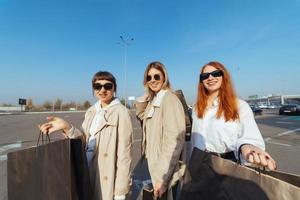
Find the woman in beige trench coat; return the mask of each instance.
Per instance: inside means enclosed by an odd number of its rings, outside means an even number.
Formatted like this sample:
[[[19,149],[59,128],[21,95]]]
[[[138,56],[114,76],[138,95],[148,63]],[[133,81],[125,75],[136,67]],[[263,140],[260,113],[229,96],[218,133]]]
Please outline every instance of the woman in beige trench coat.
[[[184,156],[183,150],[185,139],[185,117],[183,107],[180,101],[177,97],[171,90],[167,72],[163,64],[159,62],[152,62],[147,67],[144,74],[144,86],[146,91],[144,96],[137,99],[135,103],[137,116],[143,123],[143,129],[142,152],[145,156],[148,163],[148,167],[154,189],[154,194],[157,198],[172,200],[176,192],[178,182],[182,177],[185,169],[185,165],[182,161],[182,156]]]
[[[59,130],[63,131],[66,137],[73,138],[83,136],[86,146],[86,154],[88,162],[93,195],[93,200],[100,200],[125,199],[130,189],[131,180],[130,173],[130,166],[132,158],[131,152],[132,148],[132,126],[130,116],[128,110],[122,105],[118,99],[114,97],[117,87],[115,78],[110,72],[102,72],[100,71],[94,75],[92,82],[94,94],[98,100],[96,104],[92,106],[87,110],[82,126],[82,131],[74,127],[68,122],[63,119],[56,117],[48,117],[48,122],[40,126],[40,130],[44,133],[51,133]]]

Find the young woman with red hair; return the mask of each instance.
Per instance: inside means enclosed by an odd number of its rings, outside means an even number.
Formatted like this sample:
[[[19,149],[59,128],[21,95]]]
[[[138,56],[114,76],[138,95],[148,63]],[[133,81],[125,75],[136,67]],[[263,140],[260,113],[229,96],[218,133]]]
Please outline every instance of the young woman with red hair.
[[[189,162],[189,172],[191,180],[185,183],[180,194],[180,200],[209,199],[233,199],[226,189],[228,182],[224,181],[224,176],[217,173],[211,168],[211,154],[237,162],[238,160],[244,163],[253,163],[258,165],[267,167],[272,170],[276,168],[276,163],[268,153],[264,151],[265,147],[264,141],[256,123],[250,106],[244,101],[237,98],[235,94],[229,73],[221,63],[217,62],[210,62],[202,67],[198,87],[197,101],[193,109],[192,118],[193,118],[192,133],[192,140],[193,152]],[[248,190],[244,195],[248,197]],[[240,197],[236,199],[244,199],[244,197]],[[238,182],[242,185],[242,180]]]
[[[267,167],[273,171],[276,167],[276,163],[268,153],[264,151],[265,147],[264,141],[256,123],[254,119],[253,113],[249,105],[245,101],[241,100],[236,97],[230,75],[226,68],[220,62],[210,62],[202,67],[198,87],[197,101],[194,108],[192,116],[193,117],[192,140],[193,147],[206,151],[216,153],[225,158],[236,161],[240,156],[243,163],[253,163],[262,166]]]

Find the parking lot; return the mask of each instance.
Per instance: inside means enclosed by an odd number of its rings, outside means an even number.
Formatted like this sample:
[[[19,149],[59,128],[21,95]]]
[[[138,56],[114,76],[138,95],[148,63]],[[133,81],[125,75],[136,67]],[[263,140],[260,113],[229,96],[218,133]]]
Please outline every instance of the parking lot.
[[[278,110],[264,110],[262,115],[256,116],[256,120],[264,138],[266,143],[267,151],[274,157],[278,164],[278,170],[279,170],[300,175],[300,161],[299,157],[300,149],[300,116],[294,116],[278,115]],[[46,117],[54,114],[37,114],[0,115],[0,195],[0,200],[7,200],[6,173],[6,154],[11,151],[35,145],[38,137],[38,130],[37,125],[45,121]],[[133,162],[132,167],[134,170],[135,183],[138,184],[138,179],[143,177],[143,168],[136,168],[136,167],[141,155],[140,149],[141,135],[140,123],[136,119],[134,115],[134,111],[131,111],[134,131]],[[80,127],[82,121],[84,116],[84,112],[80,112],[78,113],[55,113],[54,115],[68,119],[75,127]],[[54,134],[50,137],[54,140],[61,138],[61,134]]]

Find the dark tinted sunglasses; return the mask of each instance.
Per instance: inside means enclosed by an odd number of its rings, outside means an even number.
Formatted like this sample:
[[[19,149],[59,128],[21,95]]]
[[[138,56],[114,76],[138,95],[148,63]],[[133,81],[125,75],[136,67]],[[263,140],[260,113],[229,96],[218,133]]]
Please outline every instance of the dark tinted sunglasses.
[[[93,85],[93,89],[96,90],[101,90],[102,88],[102,87],[106,90],[112,90],[113,86],[113,84],[111,83],[106,83],[103,85],[99,83],[94,83]]]
[[[213,77],[218,77],[223,76],[223,71],[219,70],[214,70],[216,71],[213,71],[209,73],[204,73],[200,74],[200,81],[202,82],[204,80],[208,79],[211,74]]]
[[[159,74],[156,74],[152,77],[153,76],[147,75],[147,82],[151,81],[153,77],[154,79],[154,80],[159,81],[161,78]]]

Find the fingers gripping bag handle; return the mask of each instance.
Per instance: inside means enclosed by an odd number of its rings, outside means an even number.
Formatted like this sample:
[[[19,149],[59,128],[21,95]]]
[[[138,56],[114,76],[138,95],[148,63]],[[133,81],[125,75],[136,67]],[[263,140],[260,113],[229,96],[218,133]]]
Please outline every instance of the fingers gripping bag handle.
[[[49,144],[50,142],[50,137],[48,132],[45,134],[46,136],[45,140],[44,138],[44,134],[40,131],[39,130],[39,134],[36,146],[39,146],[40,142],[40,138],[42,142],[42,144],[44,144],[48,141]]]

